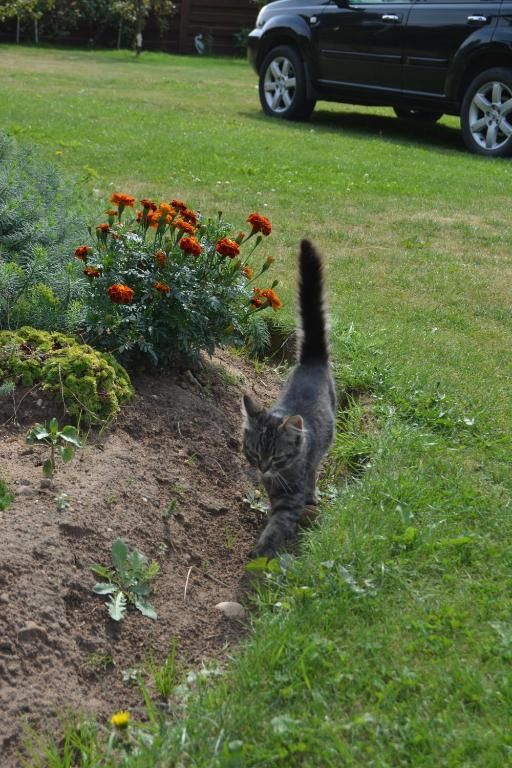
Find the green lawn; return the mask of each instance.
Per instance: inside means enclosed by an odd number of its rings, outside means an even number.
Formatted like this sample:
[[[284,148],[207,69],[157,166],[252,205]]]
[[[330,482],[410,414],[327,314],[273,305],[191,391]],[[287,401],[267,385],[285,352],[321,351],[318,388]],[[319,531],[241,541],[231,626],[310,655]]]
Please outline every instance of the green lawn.
[[[401,124],[390,111],[320,103],[308,124],[289,124],[264,118],[258,106],[256,80],[245,61],[146,55],[136,60],[130,53],[41,50],[3,45],[0,49],[0,115],[2,127],[23,141],[32,142],[96,194],[98,218],[111,190],[166,199],[179,196],[207,214],[220,210],[241,228],[248,213],[256,210],[270,218],[275,229],[265,250],[277,257],[273,272],[283,279],[284,321],[292,322],[297,241],[311,236],[326,256],[333,346],[340,386],[372,393],[373,413],[363,417],[356,403],[345,417],[327,474],[325,510],[320,528],[303,537],[302,554],[285,573],[270,576],[260,595],[254,637],[214,683],[204,683],[131,765],[250,766],[479,766],[489,768],[512,764],[511,459],[512,224],[510,215],[511,163],[470,156],[463,148],[457,120],[449,117],[429,128]],[[340,484],[338,473],[360,457],[369,461],[354,481]]]

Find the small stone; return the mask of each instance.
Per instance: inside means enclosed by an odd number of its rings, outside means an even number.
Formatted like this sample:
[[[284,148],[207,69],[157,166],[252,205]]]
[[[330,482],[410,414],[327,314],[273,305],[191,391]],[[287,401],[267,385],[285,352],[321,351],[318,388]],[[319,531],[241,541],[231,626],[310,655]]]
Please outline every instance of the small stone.
[[[23,478],[18,481],[19,485],[24,486],[30,486],[31,483],[30,480]]]
[[[227,602],[221,602],[215,605],[215,608],[223,613],[227,618],[234,619],[242,620],[245,616],[245,610],[241,604],[237,602],[225,601]]]
[[[9,601],[9,597],[8,593],[4,592],[0,594],[0,603],[8,603]]]
[[[31,488],[29,486],[23,485],[17,491],[17,495],[25,496],[28,497],[33,496],[35,495],[35,491]]]
[[[45,489],[51,489],[55,487],[52,479],[48,478],[43,478],[40,482],[40,488]]]
[[[36,402],[36,406],[39,407],[41,407],[43,405],[43,401],[40,397]]]

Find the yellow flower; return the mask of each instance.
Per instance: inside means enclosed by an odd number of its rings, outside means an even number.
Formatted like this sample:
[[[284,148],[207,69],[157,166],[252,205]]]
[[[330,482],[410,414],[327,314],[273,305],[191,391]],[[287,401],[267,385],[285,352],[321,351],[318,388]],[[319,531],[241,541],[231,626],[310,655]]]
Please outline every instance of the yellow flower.
[[[117,728],[122,729],[127,728],[130,718],[130,713],[127,711],[120,711],[113,714],[110,721],[112,725]]]

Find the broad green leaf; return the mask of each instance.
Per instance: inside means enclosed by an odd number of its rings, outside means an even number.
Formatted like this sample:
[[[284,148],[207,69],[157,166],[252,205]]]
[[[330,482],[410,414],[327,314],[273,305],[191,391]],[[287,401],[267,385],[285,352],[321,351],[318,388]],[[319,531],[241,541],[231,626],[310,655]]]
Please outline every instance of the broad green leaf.
[[[134,602],[137,609],[145,616],[152,619],[157,619],[157,614],[153,606],[149,603],[141,599],[136,598]]]
[[[111,618],[116,621],[120,621],[125,617],[127,601],[123,592],[119,590],[115,595],[111,595],[107,605],[107,610]]]
[[[42,440],[50,436],[50,434],[45,426],[40,424],[36,424],[28,433],[26,437],[27,442],[31,443],[37,440]]]
[[[111,578],[113,574],[112,570],[100,564],[93,563],[89,567],[91,571],[97,575],[107,579]]]
[[[252,560],[246,564],[246,570],[249,572],[265,572],[278,573],[282,570],[276,557],[271,559],[265,557],[259,557]]]
[[[43,464],[43,475],[48,478],[49,478],[53,477],[54,469],[51,459],[46,459]]]
[[[76,450],[71,446],[59,446],[59,452],[61,457],[64,463],[69,463],[72,459]]]
[[[97,583],[93,586],[92,591],[97,594],[102,595],[110,594],[114,593],[117,589],[116,585],[109,583]]]
[[[112,546],[112,562],[116,570],[123,579],[126,573],[125,568],[128,555],[128,548],[122,539],[117,539]]]
[[[66,425],[61,429],[60,435],[64,440],[80,448],[84,446],[80,440],[78,432],[76,428],[70,425]]]

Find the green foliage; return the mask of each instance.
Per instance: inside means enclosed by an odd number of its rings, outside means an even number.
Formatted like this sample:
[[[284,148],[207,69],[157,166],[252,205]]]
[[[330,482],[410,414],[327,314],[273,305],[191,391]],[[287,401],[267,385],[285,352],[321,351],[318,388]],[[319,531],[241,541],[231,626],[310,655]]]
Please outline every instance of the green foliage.
[[[86,284],[75,261],[70,258],[72,244],[85,233],[86,229],[80,214],[82,204],[76,185],[70,196],[69,187],[55,167],[39,159],[32,149],[20,146],[11,138],[0,132],[0,329],[14,329],[28,324],[46,330],[69,330],[75,327],[81,312],[80,296]]]
[[[243,342],[246,333],[251,350],[260,351],[268,338],[267,330],[253,317],[270,306],[277,310],[282,304],[272,289],[253,288],[253,282],[269,269],[273,259],[267,257],[254,273],[249,263],[262,238],[254,223],[249,234],[233,234],[233,228],[219,216],[215,219],[208,219],[188,209],[181,201],[157,204],[144,200],[136,221],[121,221],[125,206],[133,206],[134,198],[116,193],[111,200],[119,207],[109,212],[109,222],[98,226],[96,246],[78,246],[76,256],[83,260],[90,283],[86,301],[88,307],[84,333],[91,343],[115,354],[123,363],[132,365],[144,360],[156,365],[166,365],[180,359],[193,359],[203,350],[211,354],[217,345]]]
[[[7,484],[4,480],[0,478],[0,511],[5,511],[10,505],[14,497],[10,492],[8,488]]]
[[[27,443],[32,444],[39,442],[49,447],[50,451],[50,455],[43,463],[43,473],[45,477],[53,478],[56,470],[56,465],[55,461],[57,454],[65,464],[70,462],[74,456],[76,448],[83,448],[77,429],[69,424],[59,428],[58,421],[54,416],[50,421],[48,426],[39,424],[34,425],[29,431],[26,436]]]
[[[177,643],[175,640],[170,644],[169,653],[162,664],[158,664],[153,657],[149,658],[145,666],[161,699],[165,701],[169,699],[179,681],[179,670],[177,658]]]
[[[100,595],[108,596],[107,610],[111,618],[116,621],[121,621],[125,616],[128,603],[132,604],[145,616],[152,619],[157,619],[156,611],[147,599],[151,591],[151,581],[158,575],[160,568],[156,560],[149,561],[144,555],[135,549],[129,549],[123,540],[118,539],[113,543],[111,556],[113,568],[109,568],[99,564],[93,564],[90,569],[104,580],[94,585],[93,592]]]
[[[39,385],[65,405],[66,412],[87,424],[98,424],[112,420],[118,412],[122,403],[130,397],[133,392],[128,375],[119,363],[113,358],[62,334],[36,330],[28,326],[15,331],[0,331],[0,378],[25,386]]]

